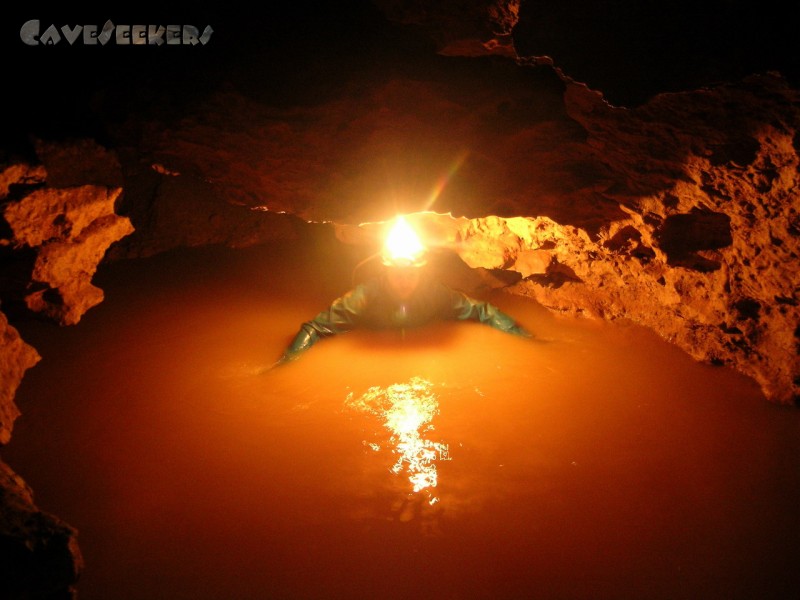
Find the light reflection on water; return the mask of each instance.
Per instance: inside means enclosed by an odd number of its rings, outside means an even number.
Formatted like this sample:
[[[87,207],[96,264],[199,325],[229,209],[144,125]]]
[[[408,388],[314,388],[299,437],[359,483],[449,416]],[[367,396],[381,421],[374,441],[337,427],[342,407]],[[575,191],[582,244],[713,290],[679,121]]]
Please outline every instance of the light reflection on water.
[[[431,382],[419,377],[412,377],[408,382],[392,384],[386,387],[374,386],[356,398],[352,392],[347,396],[346,404],[349,408],[378,417],[390,435],[384,446],[391,445],[391,450],[397,457],[391,471],[396,474],[406,473],[414,493],[424,492],[430,505],[440,501],[434,491],[438,483],[437,461],[450,459],[448,444],[428,438],[434,431],[433,419],[439,412],[439,404]],[[381,451],[382,444],[365,440],[364,444],[375,451]]]

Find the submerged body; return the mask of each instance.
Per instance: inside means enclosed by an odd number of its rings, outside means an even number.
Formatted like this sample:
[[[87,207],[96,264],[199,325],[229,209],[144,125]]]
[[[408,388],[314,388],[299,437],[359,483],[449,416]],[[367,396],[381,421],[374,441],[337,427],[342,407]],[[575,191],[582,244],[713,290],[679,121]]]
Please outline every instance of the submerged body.
[[[513,335],[529,338],[534,337],[511,317],[492,304],[472,298],[443,284],[418,267],[390,268],[381,276],[358,286],[336,300],[325,310],[303,324],[281,357],[277,364],[294,360],[322,339],[359,328],[374,329],[403,329],[420,327],[435,321],[446,320],[476,321]]]

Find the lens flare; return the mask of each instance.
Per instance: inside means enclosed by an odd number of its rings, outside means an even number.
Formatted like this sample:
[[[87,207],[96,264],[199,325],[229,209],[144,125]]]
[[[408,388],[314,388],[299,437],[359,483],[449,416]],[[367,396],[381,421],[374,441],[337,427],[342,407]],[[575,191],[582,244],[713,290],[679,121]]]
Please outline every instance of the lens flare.
[[[413,266],[419,264],[422,260],[426,250],[418,235],[403,216],[398,216],[386,239],[383,252],[384,262],[392,264],[406,265]]]
[[[437,201],[461,167],[466,161],[469,155],[469,151],[462,151],[454,160],[449,167],[446,173],[439,178],[432,190],[424,209],[426,211],[431,209]]]
[[[448,445],[429,439],[425,436],[433,431],[432,419],[439,411],[439,404],[431,382],[419,377],[413,377],[406,383],[393,384],[385,388],[377,386],[370,388],[358,398],[348,395],[347,404],[350,408],[379,417],[390,434],[389,443],[393,445],[392,452],[398,456],[390,471],[396,474],[406,473],[414,493],[426,492],[431,505],[439,501],[432,491],[438,484],[437,460],[449,460]],[[379,445],[370,442],[371,449],[380,449]]]

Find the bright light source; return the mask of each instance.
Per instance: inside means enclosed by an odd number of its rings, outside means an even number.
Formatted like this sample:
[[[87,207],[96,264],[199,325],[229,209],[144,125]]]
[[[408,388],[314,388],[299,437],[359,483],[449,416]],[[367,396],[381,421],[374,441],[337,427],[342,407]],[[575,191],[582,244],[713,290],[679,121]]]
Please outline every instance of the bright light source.
[[[383,256],[385,264],[412,266],[417,266],[423,263],[426,250],[419,237],[403,216],[398,216],[387,236],[384,247]]]

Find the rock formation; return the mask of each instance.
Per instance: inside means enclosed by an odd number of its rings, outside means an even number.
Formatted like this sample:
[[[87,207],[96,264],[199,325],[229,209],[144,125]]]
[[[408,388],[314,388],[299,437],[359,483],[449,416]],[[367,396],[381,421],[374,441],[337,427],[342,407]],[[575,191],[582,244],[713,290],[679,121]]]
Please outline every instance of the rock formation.
[[[551,270],[568,266],[572,275],[563,286],[547,279],[526,281],[519,289],[556,309],[575,311],[584,308],[607,318],[625,317],[646,325],[699,359],[732,365],[758,381],[768,398],[785,403],[800,399],[800,285],[796,275],[800,270],[800,175],[798,94],[778,76],[768,75],[748,77],[742,84],[660,96],[636,110],[614,109],[580,86],[570,87],[566,96],[567,112],[587,129],[587,143],[615,181],[601,193],[616,200],[629,217],[612,222],[598,234],[595,243],[570,256],[555,256]]]
[[[92,285],[91,280],[98,265],[111,245],[133,231],[130,220],[115,213],[115,204],[123,188],[76,182],[97,180],[107,183],[113,180],[113,171],[102,168],[109,158],[96,144],[81,142],[76,145],[40,145],[39,154],[44,163],[37,166],[13,164],[0,173],[0,190],[7,190],[1,198],[3,218],[8,232],[0,241],[4,251],[4,262],[14,266],[16,281],[4,286],[4,291],[21,295],[27,308],[64,325],[76,324],[87,310],[103,300],[103,291]],[[29,273],[24,267],[25,263],[30,265]]]
[[[41,358],[34,348],[25,343],[20,337],[16,329],[10,325],[4,314],[0,311],[0,356],[2,360],[0,364],[0,413],[0,445],[6,445],[10,440],[14,422],[20,413],[13,400],[16,391],[26,371],[37,363]]]
[[[0,170],[0,208],[3,218],[0,240],[0,260],[3,266],[2,289],[3,309],[15,312],[26,309],[63,325],[77,324],[84,313],[103,300],[103,292],[90,281],[109,246],[132,231],[130,220],[115,214],[115,203],[121,192],[119,166],[111,154],[89,140],[60,144],[40,143],[37,148],[38,161],[10,163]],[[9,466],[0,462],[0,593],[7,598],[73,598],[76,593],[75,586],[83,567],[76,530],[53,515],[43,512],[35,505],[32,491]],[[13,398],[25,372],[41,359],[36,350],[23,341],[4,313],[0,312],[0,446],[10,442],[14,421],[20,415]]]
[[[519,18],[520,0],[486,0],[476,1],[452,0],[433,4],[422,0],[415,2],[392,0],[373,0],[373,4],[379,7],[387,17],[393,21],[420,28],[436,42],[436,51],[443,55],[454,56],[473,56],[496,55],[517,57],[512,35]]]
[[[0,460],[0,583],[3,598],[54,598],[68,599],[77,597],[76,585],[83,568],[83,560],[77,541],[77,531],[54,516],[41,511],[34,504],[32,492],[25,482]]]
[[[3,598],[73,598],[76,583],[82,568],[82,558],[77,543],[77,532],[55,516],[43,512],[35,506],[31,489],[0,459],[0,583]],[[16,329],[9,325],[5,315],[0,312],[0,447],[10,441],[14,421],[20,412],[12,400],[25,372],[40,360],[39,353],[21,339]]]

